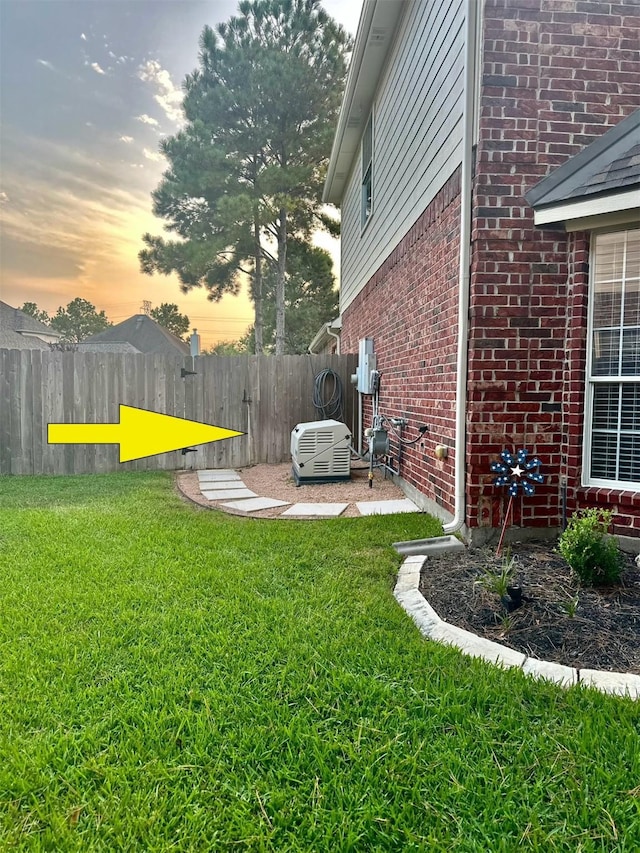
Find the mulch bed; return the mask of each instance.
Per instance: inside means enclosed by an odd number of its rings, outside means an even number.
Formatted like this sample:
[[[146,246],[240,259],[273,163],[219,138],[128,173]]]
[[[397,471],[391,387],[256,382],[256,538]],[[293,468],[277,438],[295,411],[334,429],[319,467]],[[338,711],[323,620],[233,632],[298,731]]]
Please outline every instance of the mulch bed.
[[[640,674],[640,570],[631,554],[623,554],[624,570],[620,584],[614,587],[596,588],[580,587],[569,566],[555,549],[555,543],[514,543],[496,559],[495,548],[469,549],[428,558],[422,570],[420,590],[441,618],[451,623],[536,658],[581,668],[599,669]],[[486,573],[500,574],[505,558],[514,559],[513,578],[509,585],[522,587],[523,605],[508,612],[513,603],[508,596],[502,602],[500,595],[486,587]]]

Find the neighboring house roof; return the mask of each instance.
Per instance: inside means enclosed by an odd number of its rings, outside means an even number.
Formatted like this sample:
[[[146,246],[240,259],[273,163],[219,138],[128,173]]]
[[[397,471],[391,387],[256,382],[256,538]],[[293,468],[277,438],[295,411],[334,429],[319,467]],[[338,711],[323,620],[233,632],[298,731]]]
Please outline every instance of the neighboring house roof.
[[[83,341],[77,345],[77,351],[83,352],[104,353],[115,353],[140,354],[140,350],[127,341],[97,341]]]
[[[631,216],[640,216],[640,109],[628,116],[546,177],[525,194],[526,201],[535,209],[535,224],[544,224],[614,212],[629,211]]]
[[[385,67],[398,25],[407,6],[406,0],[365,0],[362,10],[351,60],[350,67],[325,183],[323,201],[338,204],[342,199],[343,192],[355,157],[359,152],[360,140],[369,115],[378,83]]]
[[[149,354],[157,353],[161,354],[190,355],[190,350],[189,346],[145,314],[137,314],[116,325],[85,339],[84,344],[99,342],[121,343],[126,341],[142,353]]]
[[[5,303],[0,300],[0,348],[27,349],[38,349],[49,350],[49,343],[42,337],[50,339],[59,339],[60,335],[49,327],[24,312]]]
[[[32,349],[50,350],[49,344],[34,336],[24,336],[12,330],[4,327],[0,318],[0,349],[18,349],[23,350]]]

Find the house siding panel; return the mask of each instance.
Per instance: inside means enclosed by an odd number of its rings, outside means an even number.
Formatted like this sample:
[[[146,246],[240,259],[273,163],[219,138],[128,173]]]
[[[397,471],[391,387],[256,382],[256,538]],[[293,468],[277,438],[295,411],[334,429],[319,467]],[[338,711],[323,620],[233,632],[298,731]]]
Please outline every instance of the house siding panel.
[[[462,120],[464,7],[462,1],[442,4],[415,2],[410,5],[400,29],[392,55],[374,106],[373,212],[363,232],[360,223],[361,164],[360,154],[355,158],[342,206],[341,312],[345,311],[375,271],[420,216],[460,163]]]

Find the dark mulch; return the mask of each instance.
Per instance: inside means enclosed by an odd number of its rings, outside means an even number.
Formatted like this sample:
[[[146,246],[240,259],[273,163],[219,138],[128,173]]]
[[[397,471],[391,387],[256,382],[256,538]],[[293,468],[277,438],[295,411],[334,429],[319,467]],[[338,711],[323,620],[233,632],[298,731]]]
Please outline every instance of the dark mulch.
[[[516,543],[504,551],[501,560],[495,557],[495,548],[471,549],[428,558],[422,570],[420,590],[442,619],[534,657],[576,667],[640,673],[640,572],[632,555],[623,553],[624,571],[620,585],[606,588],[581,588],[567,563],[554,549],[555,543]],[[510,556],[515,562],[512,586],[520,586],[526,601],[518,608],[509,612],[512,602],[508,596],[504,601],[480,582],[487,572],[499,574],[504,560]]]

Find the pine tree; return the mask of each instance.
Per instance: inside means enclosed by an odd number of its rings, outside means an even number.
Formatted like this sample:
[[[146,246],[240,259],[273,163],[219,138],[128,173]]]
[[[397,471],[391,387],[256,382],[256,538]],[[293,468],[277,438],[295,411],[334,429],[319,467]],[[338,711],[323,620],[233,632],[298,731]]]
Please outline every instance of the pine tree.
[[[186,79],[184,107],[187,123],[184,130],[161,145],[170,165],[153,197],[155,214],[168,221],[167,229],[179,237],[175,241],[144,235],[145,249],[139,254],[143,272],[177,273],[183,290],[204,285],[213,301],[239,290],[243,272],[249,276],[255,311],[255,348],[258,353],[263,349],[263,278],[275,275],[275,352],[285,351],[285,290],[288,273],[288,242],[309,242],[312,231],[320,227],[338,228],[321,210],[321,192],[346,74],[346,55],[351,46],[348,35],[321,8],[318,0],[246,0],[239,5],[240,14],[213,30],[206,26],[200,39],[200,66]]]
[[[284,350],[286,354],[307,354],[309,344],[322,324],[333,320],[339,312],[339,298],[333,273],[331,256],[323,249],[302,243],[290,242],[288,256],[288,274],[285,289],[285,309],[287,318]],[[276,316],[275,293],[277,279],[275,269],[265,277],[264,346],[266,351],[274,353],[276,338]],[[255,351],[254,335],[252,330],[241,340],[240,345],[251,351]]]

